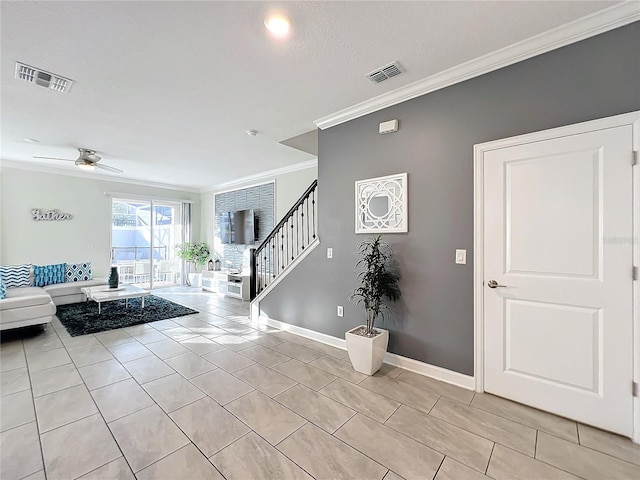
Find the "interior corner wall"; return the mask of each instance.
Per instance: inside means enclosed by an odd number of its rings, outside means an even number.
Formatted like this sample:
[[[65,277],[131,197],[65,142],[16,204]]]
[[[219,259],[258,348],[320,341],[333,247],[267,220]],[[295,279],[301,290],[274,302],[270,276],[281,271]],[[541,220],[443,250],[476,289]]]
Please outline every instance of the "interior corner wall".
[[[314,166],[272,176],[267,176],[257,181],[249,181],[244,183],[240,183],[229,188],[222,188],[207,192],[201,193],[201,206],[202,216],[201,220],[202,232],[202,241],[205,242],[213,248],[215,244],[215,227],[214,198],[215,194],[225,191],[236,190],[246,188],[250,186],[271,182],[275,182],[275,224],[281,219],[317,177],[317,166]]]
[[[168,199],[193,201],[192,224],[194,238],[200,238],[200,194],[98,179],[91,177],[80,177],[3,167],[0,176],[0,265],[29,263],[38,264],[92,262],[94,277],[107,277],[110,264],[111,230],[111,198],[104,192],[119,192]],[[62,221],[33,221],[30,211],[35,208],[46,210],[57,209],[61,212],[72,214],[73,219]]]
[[[294,171],[274,177],[276,191],[275,212],[275,224],[277,224],[290,209],[299,199],[313,181],[317,179],[318,171],[317,166]]]
[[[364,310],[348,302],[349,292],[357,285],[354,269],[356,247],[366,237],[354,234],[354,181],[403,172],[408,172],[409,233],[383,235],[395,252],[403,274],[401,282],[402,298],[396,306],[396,314],[379,326],[390,329],[389,352],[473,376],[474,361],[473,262],[473,190],[473,146],[479,143],[615,115],[640,109],[640,55],[640,21],[632,24],[527,60],[319,132],[318,203],[320,248],[316,249],[261,302],[261,312],[271,318],[341,338],[347,330],[365,321]],[[378,134],[378,123],[398,118],[400,126],[399,132],[382,136]],[[454,264],[455,249],[467,249],[467,265]],[[344,305],[344,318],[336,318],[336,305]],[[326,247],[333,247],[333,259],[326,259]]]

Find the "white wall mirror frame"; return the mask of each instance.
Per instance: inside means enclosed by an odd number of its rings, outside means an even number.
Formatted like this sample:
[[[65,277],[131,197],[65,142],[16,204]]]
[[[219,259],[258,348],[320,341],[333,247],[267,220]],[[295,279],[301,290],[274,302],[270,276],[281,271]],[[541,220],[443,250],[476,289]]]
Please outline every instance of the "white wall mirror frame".
[[[408,231],[408,208],[407,185],[407,173],[393,175],[357,181],[355,183],[355,233],[403,233]]]

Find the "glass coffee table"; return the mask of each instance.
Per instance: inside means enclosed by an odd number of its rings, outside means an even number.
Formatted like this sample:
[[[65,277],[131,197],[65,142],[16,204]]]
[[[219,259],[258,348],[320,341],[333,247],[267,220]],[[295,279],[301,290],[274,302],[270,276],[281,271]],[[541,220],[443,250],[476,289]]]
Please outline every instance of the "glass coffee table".
[[[141,308],[143,309],[146,296],[150,295],[150,291],[131,285],[122,285],[116,289],[110,288],[107,286],[89,287],[81,288],[81,290],[86,296],[88,300],[92,300],[98,302],[98,313],[101,314],[101,303],[105,302],[125,299],[125,306],[128,307],[128,299],[135,298],[141,298]]]

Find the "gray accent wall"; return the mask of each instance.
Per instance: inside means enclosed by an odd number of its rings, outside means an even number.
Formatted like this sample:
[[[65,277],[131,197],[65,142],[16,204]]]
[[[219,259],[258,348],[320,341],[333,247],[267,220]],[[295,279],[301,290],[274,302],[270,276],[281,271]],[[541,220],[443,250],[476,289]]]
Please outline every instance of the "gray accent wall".
[[[244,245],[221,245],[220,240],[220,213],[240,210],[253,209],[258,228],[258,239],[256,246],[262,242],[274,227],[275,215],[274,209],[275,203],[274,181],[269,183],[217,194],[215,196],[214,241],[216,245],[216,251],[222,252],[221,259],[223,268],[230,268],[248,270],[249,266],[249,247]],[[226,264],[228,260],[232,264]]]
[[[620,114],[640,109],[640,21],[632,24],[319,132],[318,180],[319,184],[319,235],[321,243],[261,304],[262,312],[271,318],[341,338],[346,330],[365,321],[363,309],[348,302],[349,292],[357,285],[354,270],[356,246],[366,237],[354,234],[354,181],[403,172],[408,172],[409,233],[384,235],[395,251],[402,270],[401,288],[403,295],[392,318],[380,325],[390,330],[389,352],[473,376],[474,359],[473,326],[473,146],[479,143]],[[401,127],[396,134],[378,135],[378,123],[397,118]],[[467,249],[467,265],[454,264],[455,249]],[[344,305],[344,319],[336,316],[336,305]],[[333,247],[333,259],[326,259],[326,247]]]

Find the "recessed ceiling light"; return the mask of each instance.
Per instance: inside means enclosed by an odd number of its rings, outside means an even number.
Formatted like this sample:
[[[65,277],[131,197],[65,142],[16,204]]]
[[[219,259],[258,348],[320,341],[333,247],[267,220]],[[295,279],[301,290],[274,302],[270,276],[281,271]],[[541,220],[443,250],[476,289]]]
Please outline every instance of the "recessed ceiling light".
[[[31,138],[25,138],[24,141],[32,143],[39,143],[39,140]]]
[[[286,36],[289,31],[290,27],[290,21],[288,17],[282,14],[274,14],[266,18],[264,23],[266,27],[273,35],[278,37],[282,37]]]

